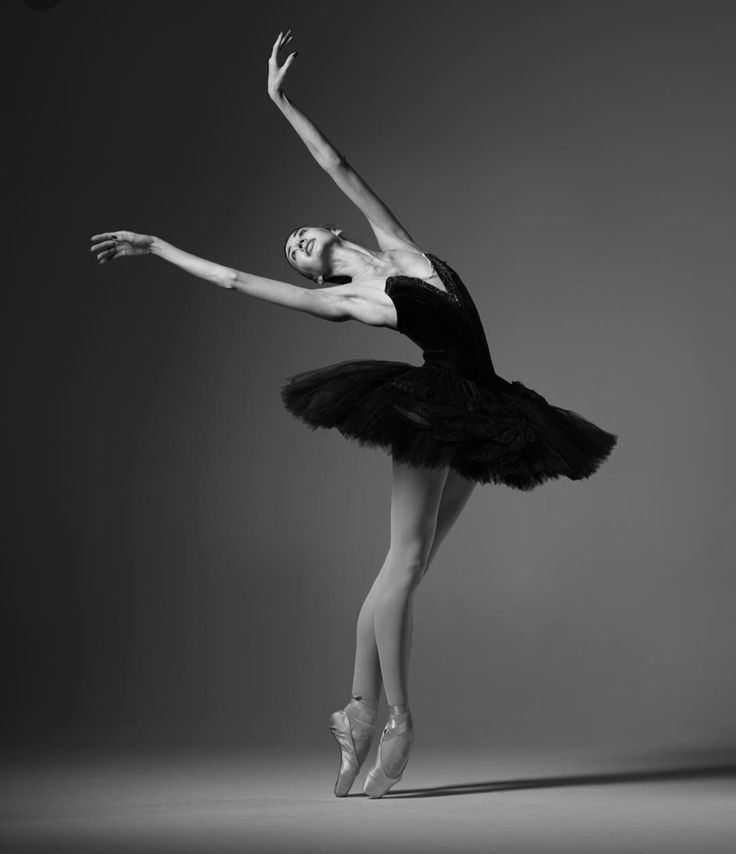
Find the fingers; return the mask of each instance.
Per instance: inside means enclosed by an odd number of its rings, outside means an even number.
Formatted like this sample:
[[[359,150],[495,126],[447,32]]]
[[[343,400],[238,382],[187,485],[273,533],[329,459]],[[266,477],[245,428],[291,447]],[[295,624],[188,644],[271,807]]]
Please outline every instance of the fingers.
[[[114,248],[115,244],[115,240],[106,240],[94,243],[90,248],[89,252],[97,252],[101,251],[105,249]]]
[[[294,38],[293,32],[289,29],[284,33],[283,31],[279,33],[273,45],[269,60],[277,64],[278,51]]]
[[[280,32],[275,41],[273,45],[272,50],[270,56],[270,60],[275,61],[278,48],[280,45],[280,41],[282,37],[282,33]]]
[[[118,251],[117,242],[122,236],[122,232],[104,232],[104,233],[93,235],[91,238],[92,245],[88,251],[96,253],[97,262],[103,264],[118,257]]]
[[[97,259],[100,264],[104,263],[115,258],[117,250],[114,248],[101,252],[97,255]]]

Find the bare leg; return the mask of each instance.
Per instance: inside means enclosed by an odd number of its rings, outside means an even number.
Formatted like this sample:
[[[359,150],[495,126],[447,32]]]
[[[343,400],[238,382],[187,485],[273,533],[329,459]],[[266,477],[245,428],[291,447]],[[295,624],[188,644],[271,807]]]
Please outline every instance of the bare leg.
[[[378,701],[382,685],[381,668],[374,628],[374,609],[388,561],[391,557],[390,552],[361,607],[356,628],[356,650],[352,689],[352,696],[366,698],[373,706]],[[453,470],[449,470],[442,492],[431,549],[426,568],[431,565],[439,548],[464,508],[477,483],[465,479]],[[413,631],[413,609],[409,606],[406,616],[404,652],[404,659],[401,666],[404,673],[408,672],[409,661]]]
[[[446,480],[436,526],[436,530],[427,564],[427,568],[431,565],[440,547],[464,509],[477,484],[475,481],[465,479],[455,471],[451,469]]]
[[[437,530],[443,499],[446,495],[446,518],[450,525],[456,519],[470,494],[470,487],[457,484],[453,478],[446,492],[449,469],[436,470],[414,469],[394,463],[394,474],[391,511],[391,543],[388,556],[378,576],[373,600],[373,619],[380,666],[389,707],[388,720],[382,732],[374,764],[365,779],[363,790],[370,798],[380,798],[402,777],[413,744],[413,724],[408,695],[408,678],[413,620],[413,600],[415,591],[429,565],[435,540],[439,543],[446,533]]]
[[[387,702],[391,706],[408,706],[408,668],[411,621],[414,593],[426,569],[436,529],[437,518],[448,469],[419,469],[394,461],[391,506],[391,533],[389,553],[378,576],[373,611],[374,630]]]
[[[352,689],[352,697],[357,698],[363,698],[373,705],[377,705],[381,693],[382,681],[379,656],[375,637],[374,622],[374,609],[380,583],[380,571],[363,603],[358,617],[356,629],[356,647]]]
[[[413,736],[411,717],[408,706],[408,672],[411,612],[414,591],[425,571],[435,532],[437,515],[448,470],[416,469],[397,463],[394,459],[391,507],[391,540],[388,555],[361,609],[356,635],[356,662],[352,698],[345,709],[331,714],[330,729],[340,746],[341,760],[334,791],[337,796],[345,796],[350,790],[369,748],[373,736],[376,707],[382,678],[385,685],[389,709],[389,722],[381,737],[376,767],[368,775],[363,791],[370,797],[381,797],[400,776],[408,758]]]
[[[451,469],[448,474],[444,487],[437,519],[436,529],[424,574],[435,559],[440,546],[444,541],[465,507],[477,484],[462,477],[458,473]],[[408,614],[407,636],[408,640],[405,648],[406,660],[404,667],[408,671],[413,633],[413,609],[410,608]]]

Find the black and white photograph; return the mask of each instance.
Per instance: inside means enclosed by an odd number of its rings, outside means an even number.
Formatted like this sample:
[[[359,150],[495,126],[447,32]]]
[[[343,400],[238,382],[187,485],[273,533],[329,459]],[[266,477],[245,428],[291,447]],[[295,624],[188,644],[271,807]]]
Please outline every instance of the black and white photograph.
[[[12,0],[1,11],[5,58],[4,407],[3,709],[0,742],[0,850],[9,854],[420,854],[732,854],[736,849],[736,383],[736,0],[427,0],[340,2]]]

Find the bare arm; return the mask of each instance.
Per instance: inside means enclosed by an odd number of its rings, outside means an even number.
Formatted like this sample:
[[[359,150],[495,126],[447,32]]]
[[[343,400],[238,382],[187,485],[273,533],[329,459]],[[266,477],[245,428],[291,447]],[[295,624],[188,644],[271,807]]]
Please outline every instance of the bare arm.
[[[299,110],[283,91],[282,86],[284,78],[297,53],[291,53],[282,66],[278,66],[278,51],[294,37],[288,30],[286,36],[280,33],[273,46],[269,62],[268,94],[292,126],[318,164],[365,216],[371,226],[382,249],[405,248],[416,248],[414,241],[387,206],[348,163],[346,159],[306,115]]]
[[[193,275],[211,282],[221,287],[239,291],[250,296],[333,321],[350,320],[345,297],[337,289],[323,288],[313,290],[240,271],[194,255],[178,248],[158,237],[122,230],[93,235],[90,251],[97,253],[98,262],[102,264],[120,257],[149,254],[156,255]]]
[[[304,113],[299,110],[283,91],[279,91],[270,97],[292,126],[320,167],[326,170],[338,165],[344,158],[310,119],[306,117]]]

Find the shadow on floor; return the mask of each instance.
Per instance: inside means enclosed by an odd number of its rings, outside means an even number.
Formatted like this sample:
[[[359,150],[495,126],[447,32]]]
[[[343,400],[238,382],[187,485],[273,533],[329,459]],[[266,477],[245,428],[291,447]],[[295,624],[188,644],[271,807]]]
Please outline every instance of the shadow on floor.
[[[437,798],[449,795],[476,795],[482,792],[509,792],[521,789],[549,789],[565,786],[596,786],[617,785],[629,783],[649,783],[704,779],[727,778],[736,778],[736,761],[727,764],[719,763],[686,767],[676,767],[627,771],[605,772],[598,774],[571,774],[558,776],[521,778],[510,780],[493,780],[475,783],[453,783],[416,789],[391,789],[385,797],[412,798]]]

